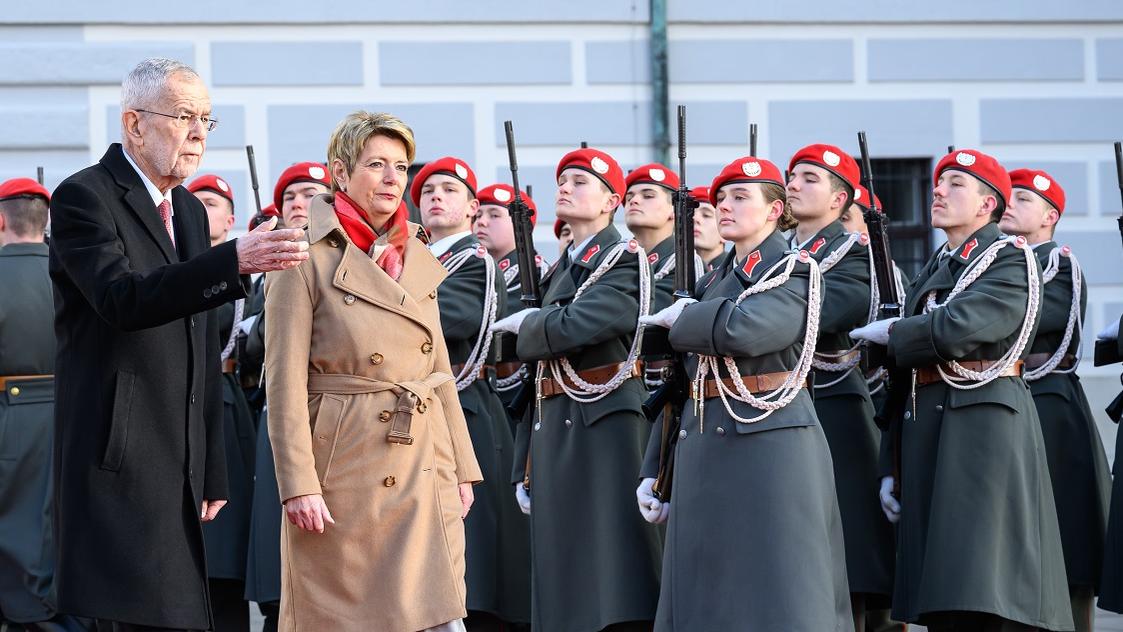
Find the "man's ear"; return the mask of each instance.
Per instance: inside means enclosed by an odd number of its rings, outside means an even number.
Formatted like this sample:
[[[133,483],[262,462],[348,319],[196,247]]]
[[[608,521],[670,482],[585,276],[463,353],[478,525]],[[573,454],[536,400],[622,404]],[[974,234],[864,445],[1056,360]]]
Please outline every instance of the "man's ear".
[[[998,201],[996,195],[992,194],[989,194],[984,196],[982,203],[976,214],[976,217],[991,216],[998,209]]]
[[[139,144],[142,138],[139,128],[139,114],[135,111],[127,110],[122,113],[122,123],[123,133],[128,137],[133,140],[134,144]]]
[[[621,200],[621,196],[615,193],[609,195],[606,201],[606,208],[602,210],[602,214],[605,213],[612,214],[620,206]]]

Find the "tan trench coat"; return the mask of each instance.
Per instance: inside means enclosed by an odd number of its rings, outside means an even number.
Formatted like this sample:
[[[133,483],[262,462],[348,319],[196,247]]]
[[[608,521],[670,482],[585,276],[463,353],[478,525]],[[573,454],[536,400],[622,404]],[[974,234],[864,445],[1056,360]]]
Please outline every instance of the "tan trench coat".
[[[285,520],[282,535],[282,594],[280,626],[283,631],[364,630],[415,632],[465,616],[465,539],[457,484],[482,480],[451,374],[439,318],[436,290],[446,273],[420,240],[409,238],[401,282],[393,281],[345,236],[326,195],[314,199],[309,230],[310,260],[295,269],[269,274],[266,284],[266,365],[269,424],[281,500],[321,492],[336,523],[320,534],[303,531]],[[413,444],[390,443],[390,427],[399,427],[400,394],[407,391],[417,396],[408,429]]]

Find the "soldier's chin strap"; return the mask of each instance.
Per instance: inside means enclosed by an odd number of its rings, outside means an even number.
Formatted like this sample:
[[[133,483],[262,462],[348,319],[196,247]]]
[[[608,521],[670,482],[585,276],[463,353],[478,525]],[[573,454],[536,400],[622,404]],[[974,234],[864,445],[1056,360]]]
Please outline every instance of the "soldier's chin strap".
[[[1042,276],[1043,285],[1050,283],[1059,272],[1061,255],[1068,257],[1070,261],[1072,287],[1069,313],[1063,338],[1059,346],[1045,363],[1039,367],[1025,372],[1024,379],[1028,382],[1036,381],[1051,373],[1071,373],[1077,369],[1082,351],[1083,336],[1074,353],[1075,360],[1069,369],[1056,369],[1068,351],[1074,331],[1081,333],[1083,328],[1079,317],[1082,288],[1082,271],[1076,258],[1068,247],[1056,247],[1050,252],[1048,265]]]
[[[621,363],[615,375],[603,384],[594,384],[583,380],[565,357],[556,360],[540,361],[536,381],[539,385],[546,370],[569,398],[580,403],[590,403],[598,401],[613,392],[631,377],[633,368],[638,358],[642,344],[643,325],[639,322],[639,318],[647,316],[650,310],[651,288],[651,275],[645,251],[635,240],[617,243],[605,256],[602,262],[576,292],[573,302],[579,300],[583,292],[594,284],[609,270],[615,265],[625,252],[637,253],[639,265],[639,312],[632,344],[626,360]],[[576,387],[571,387],[562,376],[570,380]],[[541,401],[541,393],[537,401]]]
[[[949,375],[940,363],[936,366],[943,381],[951,387],[962,390],[970,390],[986,385],[1004,374],[1018,361],[1030,338],[1039,309],[1041,288],[1037,262],[1024,237],[1019,236],[999,239],[988,247],[968,268],[960,278],[941,304],[935,301],[936,291],[932,291],[928,294],[924,309],[926,315],[946,305],[979,278],[995,260],[1000,249],[1012,244],[1023,252],[1026,264],[1028,291],[1026,310],[1021,329],[1014,343],[1000,359],[983,371],[971,371],[953,360],[947,363],[955,375]]]
[[[795,370],[789,372],[788,376],[779,388],[761,397],[753,395],[743,381],[734,358],[726,356],[720,358],[728,373],[735,388],[730,390],[721,378],[718,356],[699,355],[695,383],[695,393],[699,394],[695,401],[696,413],[699,420],[699,431],[703,431],[703,419],[704,403],[702,399],[706,377],[712,372],[719,397],[729,416],[739,423],[748,424],[759,422],[791,402],[799,393],[812,367],[817,340],[821,307],[821,289],[822,277],[820,265],[805,251],[784,257],[765,272],[760,281],[742,292],[734,303],[738,305],[750,296],[780,287],[789,279],[796,263],[806,263],[810,268],[805,333],[802,350]],[[728,398],[744,403],[763,412],[758,416],[750,418],[739,417],[733,410]],[[772,276],[781,266],[784,271]]]
[[[456,272],[472,257],[482,257],[485,262],[486,276],[484,302],[480,329],[472,349],[459,375],[455,376],[456,389],[462,391],[476,381],[489,353],[493,336],[491,329],[496,319],[498,303],[498,299],[495,283],[495,261],[482,246],[477,245],[463,249],[442,263],[450,275]]]

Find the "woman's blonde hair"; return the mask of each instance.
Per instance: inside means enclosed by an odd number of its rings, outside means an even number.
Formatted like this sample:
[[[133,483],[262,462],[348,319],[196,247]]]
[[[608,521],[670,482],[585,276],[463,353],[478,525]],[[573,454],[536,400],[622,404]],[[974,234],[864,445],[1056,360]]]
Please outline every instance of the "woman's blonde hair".
[[[778,219],[777,228],[782,231],[786,231],[795,228],[798,224],[798,220],[795,219],[789,206],[786,200],[786,190],[781,185],[770,183],[761,183],[761,190],[766,203],[770,205],[775,201],[779,200],[784,202],[784,209],[781,215]]]
[[[397,117],[387,113],[376,113],[360,110],[350,114],[339,123],[331,135],[327,151],[329,170],[336,159],[340,160],[348,174],[353,173],[366,142],[372,137],[383,136],[399,140],[404,144],[408,160],[411,164],[415,158],[416,146],[412,129]],[[339,186],[333,174],[332,181],[332,192],[339,192]]]

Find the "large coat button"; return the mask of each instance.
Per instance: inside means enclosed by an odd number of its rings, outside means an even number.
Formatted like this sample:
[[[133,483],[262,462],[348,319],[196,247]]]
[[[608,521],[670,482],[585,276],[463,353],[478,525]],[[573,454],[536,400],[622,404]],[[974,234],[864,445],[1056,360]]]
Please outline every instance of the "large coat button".
[[[420,348],[423,354],[427,354],[431,353],[433,349],[433,344],[427,341],[422,344]]]
[[[536,422],[533,428],[535,431],[539,431],[541,427],[541,423],[540,422]]]
[[[20,395],[21,391],[19,387],[14,386],[10,388],[9,392],[12,397],[16,397]]]
[[[573,423],[571,419],[566,419],[565,422],[565,426],[568,428],[572,427]]]
[[[679,437],[680,440],[684,440],[687,436],[687,434],[686,430],[680,430]]]
[[[374,353],[370,355],[370,361],[372,365],[378,365],[382,364],[384,360],[384,356],[379,353]]]
[[[725,432],[724,428],[720,426],[716,428],[716,433],[720,436],[724,436]]]
[[[379,420],[382,422],[390,422],[392,415],[389,410],[384,410],[379,413]]]
[[[393,487],[396,483],[395,477],[391,475],[386,477],[383,482],[385,487]]]
[[[419,402],[416,407],[417,412],[422,413],[422,414],[426,412],[427,408],[426,404],[423,402]]]
[[[903,416],[904,419],[907,420],[911,419],[911,411],[905,411],[904,415]]]
[[[352,305],[355,301],[356,300],[354,296],[350,294],[346,294],[343,299],[345,304],[348,305]]]

